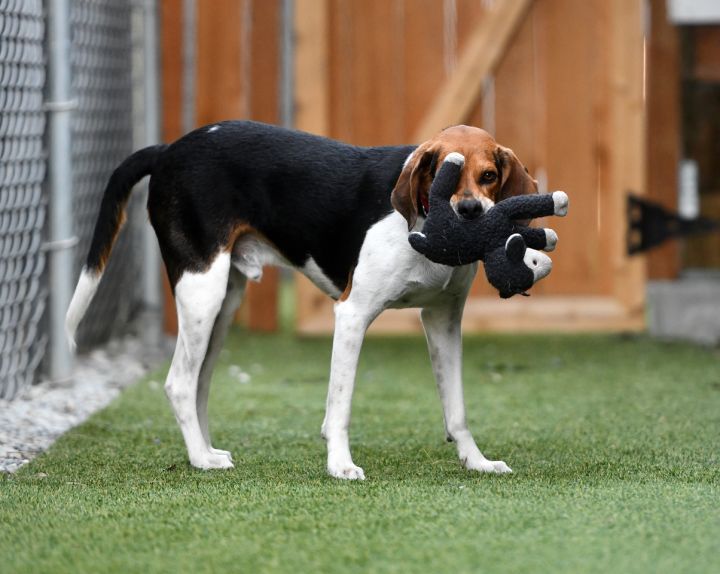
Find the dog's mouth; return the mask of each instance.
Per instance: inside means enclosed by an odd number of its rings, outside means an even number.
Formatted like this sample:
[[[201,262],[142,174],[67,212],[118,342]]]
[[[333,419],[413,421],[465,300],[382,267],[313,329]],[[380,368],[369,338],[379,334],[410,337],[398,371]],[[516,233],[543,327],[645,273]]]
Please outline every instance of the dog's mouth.
[[[419,192],[418,195],[418,199],[417,203],[419,207],[420,212],[420,216],[427,218],[429,211],[429,195],[425,193]]]
[[[488,212],[496,204],[492,200],[484,196],[457,200],[457,196],[453,196],[453,200],[449,202],[457,218],[466,221],[471,221]]]

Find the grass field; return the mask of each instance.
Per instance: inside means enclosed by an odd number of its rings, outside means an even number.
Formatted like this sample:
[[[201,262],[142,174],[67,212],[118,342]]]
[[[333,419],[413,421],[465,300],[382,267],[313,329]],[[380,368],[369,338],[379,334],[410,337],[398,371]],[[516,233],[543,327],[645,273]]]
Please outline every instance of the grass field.
[[[330,352],[328,339],[298,340],[288,335],[256,336],[232,332],[216,374],[210,405],[215,446],[233,451],[236,469],[203,473],[188,466],[181,438],[162,391],[163,373],[157,373],[128,390],[108,408],[65,436],[50,451],[14,476],[0,477],[0,570],[4,572],[484,572],[717,572],[720,553],[719,455],[720,437],[720,352],[614,336],[470,337],[465,342],[466,397],[471,427],[486,456],[505,460],[515,470],[512,476],[477,476],[460,468],[452,445],[444,442],[442,418],[423,341],[419,338],[370,339],[364,347],[355,398],[352,434],[355,462],[365,468],[366,482],[338,482],[324,475],[324,444],[319,437]],[[250,382],[239,382],[235,364],[250,375]]]

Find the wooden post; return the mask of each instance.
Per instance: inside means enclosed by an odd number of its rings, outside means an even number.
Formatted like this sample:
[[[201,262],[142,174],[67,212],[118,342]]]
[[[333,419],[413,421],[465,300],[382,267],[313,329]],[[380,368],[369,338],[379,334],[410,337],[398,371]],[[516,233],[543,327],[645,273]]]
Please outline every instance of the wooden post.
[[[246,0],[244,17],[250,18],[250,22],[243,22],[244,46],[248,51],[242,58],[241,74],[250,85],[246,86],[247,94],[245,99],[248,116],[259,121],[276,124],[279,120],[279,30],[280,6],[277,0],[250,1]],[[279,323],[278,312],[279,285],[280,273],[276,267],[266,267],[263,272],[263,280],[259,283],[249,283],[244,305],[247,310],[246,318],[248,328],[255,331],[269,332],[276,331]],[[247,7],[251,9],[251,14],[247,14]]]

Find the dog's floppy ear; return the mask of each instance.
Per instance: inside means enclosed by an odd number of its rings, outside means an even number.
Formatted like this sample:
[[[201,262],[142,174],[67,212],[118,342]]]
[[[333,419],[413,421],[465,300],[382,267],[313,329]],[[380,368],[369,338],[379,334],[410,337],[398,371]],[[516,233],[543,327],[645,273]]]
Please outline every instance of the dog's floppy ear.
[[[495,153],[497,166],[501,175],[501,186],[495,201],[497,202],[512,196],[537,194],[537,183],[530,175],[511,149],[499,145]]]
[[[417,148],[406,163],[391,194],[391,201],[393,208],[406,218],[408,225],[408,229],[412,230],[417,220],[418,214],[418,198],[422,196],[423,200],[427,200],[432,179],[432,169],[437,163],[439,151],[433,151],[429,143],[425,143]]]

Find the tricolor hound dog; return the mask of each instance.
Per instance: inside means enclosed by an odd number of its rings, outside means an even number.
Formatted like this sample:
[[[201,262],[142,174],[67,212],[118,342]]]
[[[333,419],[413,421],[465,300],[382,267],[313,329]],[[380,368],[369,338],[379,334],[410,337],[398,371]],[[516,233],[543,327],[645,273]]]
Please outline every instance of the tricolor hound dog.
[[[465,168],[452,202],[459,217],[472,218],[506,196],[537,193],[537,185],[510,150],[497,144],[486,131],[461,125],[448,128],[420,146],[356,147],[313,135],[247,121],[227,121],[197,129],[172,144],[147,147],[131,155],[114,171],[105,190],[89,253],[67,314],[66,325],[70,342],[98,286],[116,236],[124,220],[125,207],[134,184],[150,174],[148,209],[176,300],[179,334],[165,388],[183,435],[191,465],[203,469],[232,468],[231,453],[212,447],[208,426],[207,406],[212,369],[248,279],[258,281],[265,265],[287,265],[302,272],[335,301],[335,326],[326,413],[321,432],[327,442],[329,475],[345,479],[364,479],[364,472],[351,459],[348,434],[352,396],[359,353],[366,329],[385,308],[419,307],[444,413],[446,437],[456,443],[463,466],[476,472],[511,473],[504,461],[491,461],[482,456],[466,424],[461,375],[461,314],[478,264],[452,268],[432,263],[410,247],[408,232],[422,227],[433,173],[448,153],[455,151],[465,156]]]

